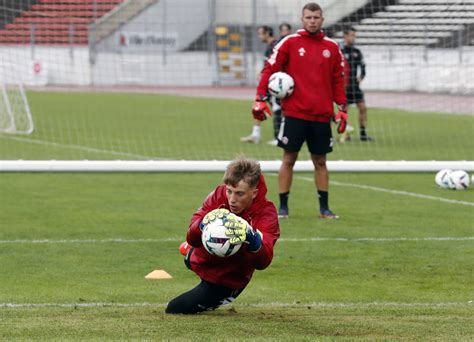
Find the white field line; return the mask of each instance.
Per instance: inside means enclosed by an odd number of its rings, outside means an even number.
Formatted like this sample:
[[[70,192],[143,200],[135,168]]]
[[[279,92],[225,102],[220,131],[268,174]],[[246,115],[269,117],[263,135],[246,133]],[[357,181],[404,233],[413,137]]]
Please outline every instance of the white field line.
[[[291,302],[251,303],[247,304],[243,303],[233,303],[232,306],[243,308],[294,308],[306,307],[321,308],[368,308],[375,307],[414,308],[419,307],[436,308],[453,307],[474,306],[474,301],[470,300],[465,302],[422,302],[414,303],[392,302],[374,302],[364,303],[326,302],[311,302],[307,303],[295,302]],[[83,302],[79,303],[0,303],[0,309],[20,309],[24,308],[28,309],[41,308],[127,308],[165,307],[167,303],[152,303],[148,302],[136,303],[94,302],[88,303]]]
[[[474,241],[474,236],[466,236],[464,237],[361,237],[357,238],[329,237],[288,238],[280,238],[278,242],[386,242],[435,241],[443,242],[446,241]],[[93,244],[116,243],[132,244],[141,243],[156,243],[179,242],[184,241],[184,238],[145,239],[132,239],[112,238],[110,239],[60,239],[56,240],[52,239],[26,239],[4,240],[0,240],[0,244],[54,244]]]
[[[80,145],[66,144],[62,144],[54,142],[28,138],[24,137],[10,136],[0,134],[0,137],[18,141],[30,143],[47,146],[51,146],[59,148],[80,150],[88,152],[97,153],[103,153],[112,155],[117,156],[125,157],[129,157],[137,159],[152,160],[150,159],[160,160],[164,160],[166,159],[157,158],[138,154],[102,149],[94,148]]]
[[[336,181],[331,181],[330,184],[340,186],[351,187],[355,188],[375,191],[388,193],[398,195],[407,196],[424,199],[454,204],[457,204],[469,206],[474,206],[474,202],[463,201],[448,199],[440,197],[433,196],[416,193],[404,191],[390,189],[379,187],[349,183],[342,182]],[[302,180],[314,182],[314,178],[299,176],[294,177]]]

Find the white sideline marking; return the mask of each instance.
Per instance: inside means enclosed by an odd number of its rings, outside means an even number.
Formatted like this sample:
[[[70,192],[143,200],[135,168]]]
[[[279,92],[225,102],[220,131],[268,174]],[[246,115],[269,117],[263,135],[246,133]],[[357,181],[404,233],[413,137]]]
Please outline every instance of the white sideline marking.
[[[465,241],[474,240],[474,237],[394,237],[390,238],[378,237],[372,237],[350,238],[342,238],[320,237],[315,237],[311,238],[282,238],[277,241],[295,242],[316,241],[327,241],[350,242],[362,242],[366,241],[371,242],[382,242],[405,241]]]
[[[320,237],[298,238],[280,238],[278,242],[323,242],[327,241],[342,242],[392,242],[415,241],[474,241],[474,236],[467,236],[465,237],[358,237],[351,238],[335,237]],[[178,242],[184,241],[184,238],[145,239],[128,239],[116,238],[114,239],[62,239],[58,240],[48,239],[32,239],[0,240],[0,244],[91,244],[114,243],[155,243]]]
[[[123,152],[119,152],[111,150],[102,149],[87,147],[87,146],[67,144],[62,144],[54,142],[28,138],[23,137],[9,136],[0,134],[0,137],[18,141],[22,142],[26,142],[36,144],[56,147],[61,148],[73,149],[96,153],[104,153],[113,155],[118,156],[130,157],[132,158],[150,160],[150,159],[161,160],[167,160],[162,158],[158,158],[142,155],[131,153]]]
[[[186,239],[184,238],[175,238],[153,239],[124,239],[120,238],[100,239],[61,239],[57,240],[49,239],[34,239],[30,240],[26,239],[6,240],[0,240],[0,244],[89,244],[112,243],[153,243],[174,242],[183,241]]]
[[[393,307],[397,308],[404,307],[427,307],[432,308],[449,307],[472,306],[474,302],[471,300],[466,302],[426,302],[414,303],[392,302],[380,302],[358,303],[336,303],[312,302],[308,303],[294,302],[251,303],[247,304],[243,303],[235,303],[231,305],[243,308],[247,307],[268,308],[303,307],[338,308],[359,308],[382,307]],[[0,308],[6,309],[27,308],[25,309],[36,308],[105,308],[109,307],[114,308],[126,308],[149,307],[165,307],[168,303],[152,303],[148,302],[138,303],[125,303],[103,302],[95,303],[0,303]]]
[[[341,186],[351,187],[356,188],[376,191],[394,194],[399,195],[409,196],[419,198],[433,200],[448,203],[464,205],[470,206],[474,206],[474,202],[463,201],[448,199],[440,197],[433,196],[410,192],[390,189],[372,186],[356,184],[352,183],[347,183],[336,181],[330,181],[330,184]],[[315,179],[307,177],[299,176],[294,177],[299,179],[313,182]]]

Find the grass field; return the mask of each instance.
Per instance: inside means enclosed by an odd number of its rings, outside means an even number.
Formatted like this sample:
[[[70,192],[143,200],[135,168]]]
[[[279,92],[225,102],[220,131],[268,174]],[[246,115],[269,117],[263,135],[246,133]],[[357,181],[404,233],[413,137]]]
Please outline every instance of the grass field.
[[[273,262],[268,269],[256,272],[249,286],[233,305],[192,317],[166,316],[163,309],[170,299],[197,284],[198,278],[184,266],[177,247],[184,238],[190,216],[213,187],[220,183],[223,174],[167,173],[112,174],[50,173],[2,173],[0,182],[0,340],[225,340],[369,340],[472,341],[474,337],[474,192],[441,190],[434,185],[434,173],[335,173],[331,175],[330,205],[342,218],[336,221],[322,221],[316,218],[316,198],[311,174],[295,174],[290,201],[291,218],[281,222],[281,238],[277,243]],[[257,146],[235,142],[249,131],[250,118],[248,101],[210,100],[148,95],[41,93],[29,93],[37,130],[29,137],[0,135],[0,159],[97,159],[184,158],[229,159],[242,152],[255,158],[278,159],[281,151],[265,144]],[[434,159],[473,159],[472,139],[473,117],[381,110],[369,111],[377,142],[367,146],[357,142],[336,145],[330,159]],[[174,277],[169,280],[146,280],[143,276],[155,269],[164,269]],[[275,174],[266,174],[270,200],[277,201],[277,179]],[[265,134],[270,137],[270,125],[265,125]],[[446,131],[453,132],[447,143]]]
[[[256,273],[250,285],[231,307],[195,317],[170,317],[163,313],[166,301],[197,284],[198,278],[185,268],[177,248],[184,237],[190,215],[211,188],[220,181],[221,174],[3,174],[0,179],[1,212],[0,257],[2,268],[0,279],[0,339],[191,339],[204,340],[222,338],[224,326],[237,339],[256,339],[313,340],[319,338],[342,339],[472,340],[474,333],[473,275],[474,245],[474,196],[472,191],[445,191],[435,188],[431,174],[334,174],[331,195],[333,207],[342,217],[339,221],[321,221],[316,218],[316,201],[310,175],[302,174],[295,179],[291,201],[292,217],[281,223],[282,238],[277,244],[273,263],[267,270]],[[174,277],[170,280],[152,281],[143,279],[153,269],[164,269]],[[276,177],[269,174],[270,199],[276,200]],[[371,185],[372,189],[360,189],[356,185]],[[399,191],[426,196],[415,197]]]
[[[144,94],[72,93],[56,93],[30,92],[28,96],[34,116],[36,129],[31,136],[13,136],[0,134],[0,159],[189,159],[193,160],[208,159],[230,160],[240,153],[262,160],[281,159],[281,150],[263,143],[258,146],[240,143],[239,138],[250,133],[252,123],[250,111],[251,101],[193,98]],[[356,140],[345,144],[336,144],[330,158],[334,160],[474,160],[474,145],[471,138],[474,127],[474,116],[465,115],[406,112],[398,110],[374,109],[369,110],[369,132],[377,141],[371,144],[362,143]],[[272,124],[269,119],[263,126],[263,141],[272,139]],[[350,121],[357,129],[357,112],[351,107]],[[309,158],[304,148],[300,158]]]

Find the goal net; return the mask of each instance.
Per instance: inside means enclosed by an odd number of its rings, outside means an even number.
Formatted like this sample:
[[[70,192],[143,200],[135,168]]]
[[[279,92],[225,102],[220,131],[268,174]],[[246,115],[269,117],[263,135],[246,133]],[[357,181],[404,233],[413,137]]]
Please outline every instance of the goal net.
[[[0,87],[1,94],[0,99],[0,132],[12,134],[30,134],[34,131],[34,126],[32,117],[25,91],[21,84],[15,85],[1,84]]]
[[[3,86],[0,98],[0,169],[42,168],[53,169],[61,163],[63,169],[94,170],[100,164],[106,169],[132,170],[139,161],[141,170],[169,170],[169,165],[177,165],[178,170],[198,170],[204,165],[221,168],[219,161],[227,161],[241,154],[260,160],[271,169],[277,169],[282,150],[266,142],[274,141],[274,125],[271,118],[262,123],[260,144],[240,142],[240,138],[251,134],[253,123],[250,111],[260,70],[263,64],[266,45],[256,33],[262,24],[272,28],[275,40],[280,38],[279,25],[289,23],[293,33],[301,27],[301,9],[307,1],[273,0],[255,1],[175,0],[23,0],[6,2],[0,10],[0,82]],[[367,122],[362,119],[357,103],[349,106],[349,119],[353,130],[345,135],[338,135],[333,126],[334,150],[328,157],[330,168],[339,170],[435,170],[446,166],[473,170],[474,90],[474,0],[363,0],[345,1],[325,0],[319,2],[323,9],[325,34],[343,47],[345,43],[343,30],[355,29],[354,45],[362,54],[365,67],[365,78],[358,72],[367,112]],[[298,160],[311,169],[310,156],[304,146]],[[371,139],[361,141],[362,125]],[[19,83],[25,86],[29,104],[22,86],[10,86]]]

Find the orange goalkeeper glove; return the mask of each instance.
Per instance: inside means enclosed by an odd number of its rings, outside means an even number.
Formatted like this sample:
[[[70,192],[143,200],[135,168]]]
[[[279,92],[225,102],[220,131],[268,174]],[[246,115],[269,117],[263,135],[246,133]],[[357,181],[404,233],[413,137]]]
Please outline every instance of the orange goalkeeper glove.
[[[341,134],[345,132],[348,120],[347,109],[346,105],[339,105],[338,108],[339,112],[335,115],[334,120],[338,125],[337,128],[338,133]]]
[[[252,108],[252,114],[255,119],[259,121],[263,121],[267,119],[267,116],[271,116],[272,115],[271,111],[266,102],[264,99],[259,99],[254,102],[254,104]]]

